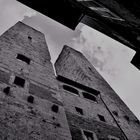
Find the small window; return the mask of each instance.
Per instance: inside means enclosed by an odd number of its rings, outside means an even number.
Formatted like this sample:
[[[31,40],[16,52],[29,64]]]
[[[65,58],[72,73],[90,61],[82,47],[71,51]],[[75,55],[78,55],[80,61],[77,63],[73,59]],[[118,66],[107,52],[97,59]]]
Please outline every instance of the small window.
[[[27,101],[30,103],[34,103],[34,97],[30,95],[29,97],[28,95]]]
[[[111,112],[116,116],[118,116],[118,112],[116,111]]]
[[[105,122],[106,122],[105,118],[103,118],[105,117],[99,114],[98,115],[98,116],[100,120],[100,121]]]
[[[31,41],[32,41],[32,37],[30,36],[28,36],[28,40]]]
[[[10,87],[8,86],[4,88],[3,91],[7,96],[10,92]]]
[[[127,121],[128,123],[130,120],[129,116],[125,115],[124,117]]]
[[[72,87],[67,85],[63,85],[63,89],[70,92],[75,94],[78,95],[79,95],[79,94],[78,90]]]
[[[134,121],[138,124],[140,124],[140,121],[137,119]]]
[[[91,100],[95,102],[97,102],[96,97],[86,92],[82,92],[84,98]]]
[[[27,63],[28,64],[30,64],[30,59],[27,57],[21,54],[18,54],[17,56],[17,60],[18,59]]]
[[[51,108],[53,112],[58,113],[59,107],[57,105],[53,105]]]
[[[75,107],[76,110],[78,114],[83,115],[83,109],[79,108],[80,107]]]
[[[20,86],[20,87],[24,87],[25,83],[25,80],[17,76],[16,75],[14,82],[14,84]]]
[[[84,135],[84,140],[94,140],[94,137],[92,132],[87,131],[83,131]]]

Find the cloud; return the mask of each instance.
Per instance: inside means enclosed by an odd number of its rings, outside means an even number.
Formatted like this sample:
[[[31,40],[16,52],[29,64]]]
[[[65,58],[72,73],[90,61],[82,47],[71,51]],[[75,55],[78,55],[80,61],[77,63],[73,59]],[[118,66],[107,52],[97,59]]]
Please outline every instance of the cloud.
[[[74,38],[72,38],[71,46],[77,50],[78,50],[84,54],[87,58],[99,72],[106,80],[121,98],[129,107],[135,114],[140,119],[139,102],[140,95],[138,94],[140,89],[139,85],[140,81],[140,73],[130,62],[133,57],[135,53],[135,52],[124,45],[116,41],[89,27],[85,25],[81,27],[80,31],[80,35]]]
[[[72,30],[48,17],[43,15],[39,13],[37,13],[36,16],[32,16],[31,18],[27,17],[23,20],[23,22],[30,26],[31,26],[36,29],[40,31],[45,34],[46,40],[46,41],[48,45],[49,50],[52,57],[51,61],[54,63],[62,49],[64,45],[69,44],[71,42],[71,38],[77,38],[80,34],[80,30],[78,29],[75,31]]]
[[[86,26],[82,26],[80,36],[76,38],[73,38],[72,43],[73,48],[77,48],[76,49],[81,51],[89,60],[98,70],[104,73],[109,74],[112,78],[116,78],[117,75],[122,72],[123,68],[124,70],[127,64],[128,66],[135,52],[128,48],[122,44],[93,29],[85,25]]]
[[[19,21],[23,20],[24,18],[24,16],[26,16],[30,17],[35,15],[36,14],[35,11],[34,11],[31,9],[21,4],[15,0],[0,0],[0,25],[1,29],[0,27],[0,32],[1,34],[7,30],[9,28],[15,24]]]
[[[0,32],[1,34],[17,22],[23,20],[23,22],[44,33],[46,37],[46,41],[48,45],[51,55],[53,64],[58,56],[64,44],[66,44],[82,52],[95,67],[110,84],[125,102],[135,113],[140,119],[139,102],[140,95],[138,94],[140,89],[139,85],[140,81],[140,75],[139,71],[130,64],[130,62],[135,52],[118,42],[108,37],[85,25],[81,24],[77,27],[76,31],[73,31],[47,17],[44,16],[25,6],[21,4],[15,0],[0,0]]]
[[[34,11],[27,11],[27,12],[23,14],[24,18],[29,17],[29,18],[33,16],[36,16],[36,12]]]

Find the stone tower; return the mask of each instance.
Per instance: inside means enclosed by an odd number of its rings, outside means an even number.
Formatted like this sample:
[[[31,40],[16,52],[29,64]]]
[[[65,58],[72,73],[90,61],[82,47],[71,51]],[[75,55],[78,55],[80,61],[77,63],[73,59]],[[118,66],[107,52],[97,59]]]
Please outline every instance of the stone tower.
[[[57,81],[54,72],[53,67],[50,61],[50,56],[44,35],[38,31],[20,22],[19,22],[3,34],[0,38],[0,140],[63,140],[71,140],[69,129],[66,118],[58,87]]]
[[[79,52],[65,45],[60,55],[55,64],[58,81],[63,92],[61,92],[64,104],[69,125],[73,140],[102,140],[140,140],[140,122],[120,98],[113,90],[109,85],[96,70],[83,55]]]
[[[81,53],[65,45],[55,64],[57,78],[55,76],[50,56],[44,35],[40,32],[18,21],[18,23],[5,32],[0,38],[0,140],[79,140],[140,140],[140,122],[108,84],[88,61]]]

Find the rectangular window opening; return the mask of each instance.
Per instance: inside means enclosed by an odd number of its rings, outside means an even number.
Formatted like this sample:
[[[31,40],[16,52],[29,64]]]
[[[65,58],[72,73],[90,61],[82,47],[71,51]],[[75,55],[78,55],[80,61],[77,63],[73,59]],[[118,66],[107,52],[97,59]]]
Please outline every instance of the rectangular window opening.
[[[82,92],[84,98],[91,100],[95,102],[97,102],[96,97],[86,92]]]
[[[27,57],[21,54],[19,54],[17,55],[17,59],[18,59],[28,64],[30,64],[30,59]]]
[[[98,114],[98,116],[100,120],[100,121],[105,122],[106,122],[106,121],[103,115]]]
[[[14,84],[20,86],[20,87],[24,87],[25,83],[25,80],[17,76],[16,75],[14,82]]]
[[[83,131],[84,135],[84,140],[94,140],[94,137],[92,132],[87,131]]]
[[[76,110],[78,114],[83,115],[83,109],[79,108],[80,107],[75,107]]]
[[[63,85],[63,89],[72,93],[79,96],[79,91],[76,89],[72,87],[67,85]]]

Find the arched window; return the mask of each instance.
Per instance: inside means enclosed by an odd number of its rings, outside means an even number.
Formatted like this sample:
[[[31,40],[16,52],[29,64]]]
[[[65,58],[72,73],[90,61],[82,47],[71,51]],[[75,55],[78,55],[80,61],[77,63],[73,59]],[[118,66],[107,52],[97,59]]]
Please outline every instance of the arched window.
[[[63,85],[63,89],[70,92],[75,94],[78,95],[79,95],[79,94],[78,90],[72,87],[67,85]]]
[[[28,64],[30,64],[30,59],[27,57],[21,54],[17,54],[17,59],[18,59]]]
[[[91,100],[95,102],[97,102],[96,97],[93,95],[86,92],[82,92],[84,98]]]

